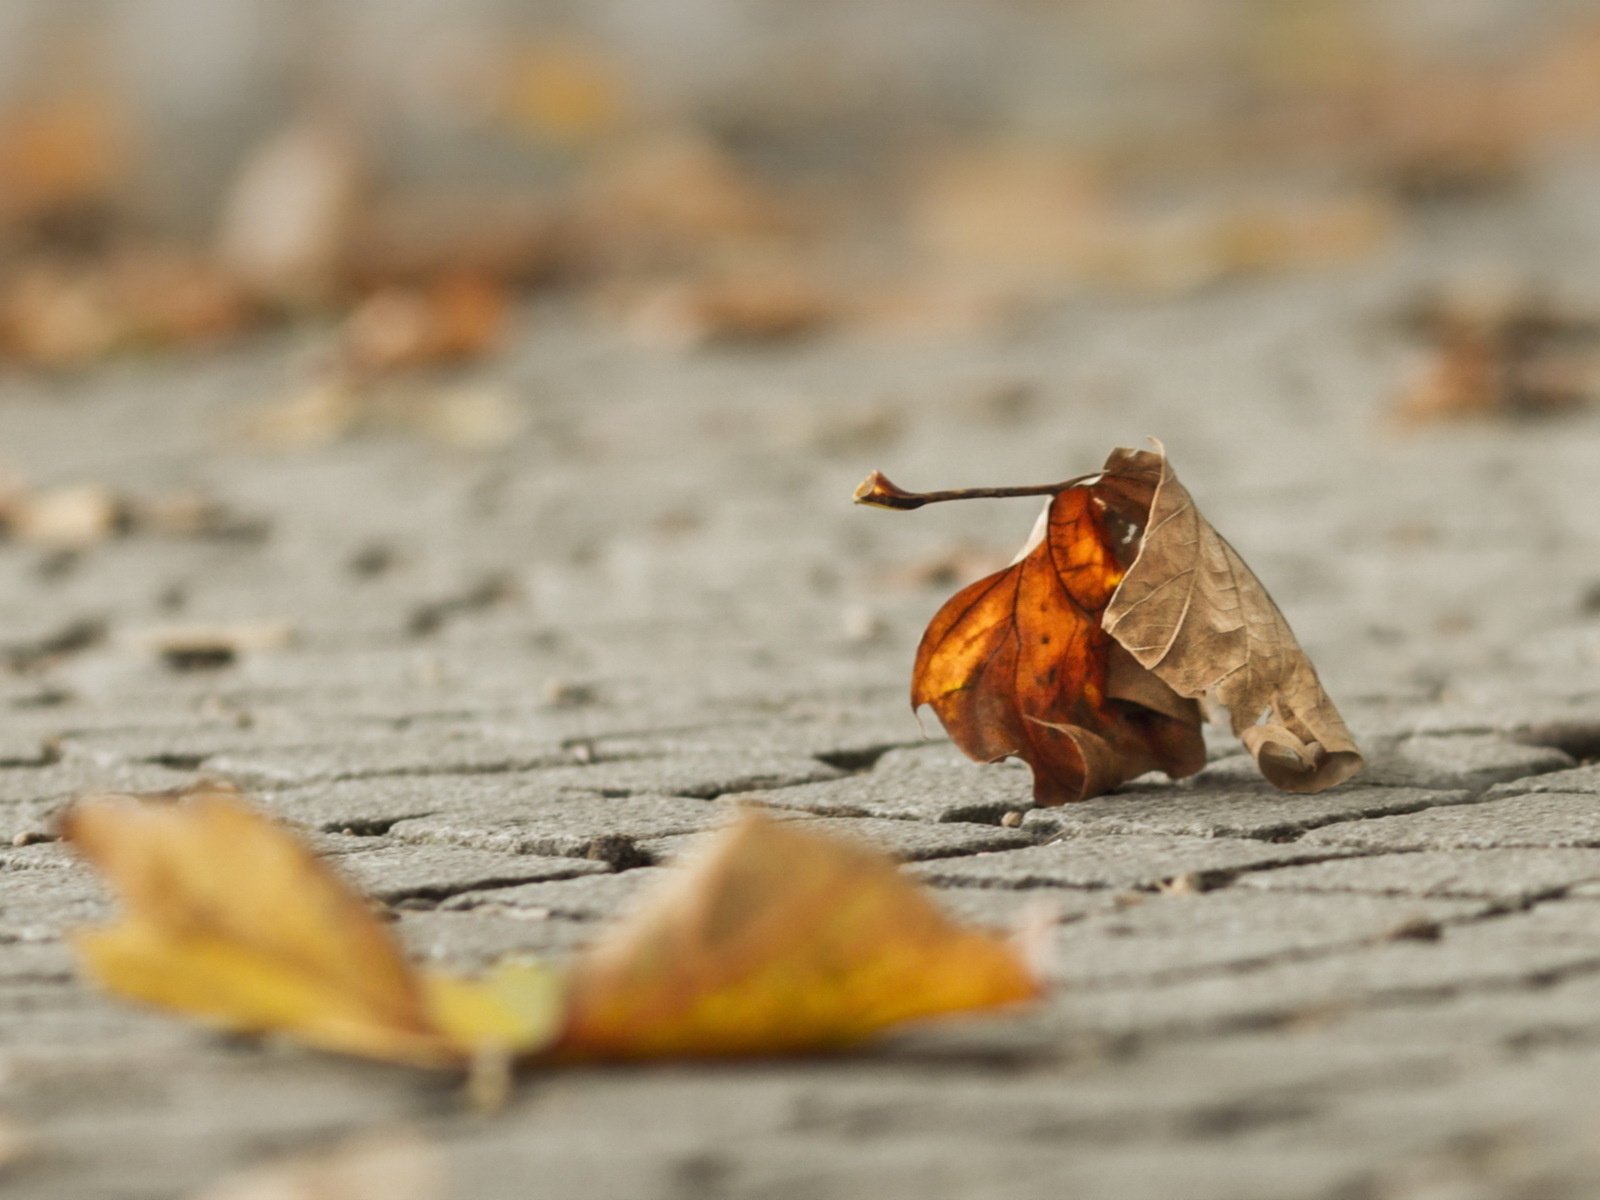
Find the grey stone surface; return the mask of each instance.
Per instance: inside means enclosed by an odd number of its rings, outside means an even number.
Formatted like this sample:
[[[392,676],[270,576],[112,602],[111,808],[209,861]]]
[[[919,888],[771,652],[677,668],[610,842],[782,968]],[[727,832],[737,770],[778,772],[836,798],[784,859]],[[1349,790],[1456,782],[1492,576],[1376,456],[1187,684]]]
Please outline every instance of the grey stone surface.
[[[1472,793],[1399,787],[1369,787],[1355,783],[1316,795],[1292,795],[1276,792],[1263,782],[1210,781],[1203,775],[1193,781],[1175,786],[1138,783],[1116,794],[1050,810],[1035,809],[1027,814],[1027,828],[1055,831],[1068,836],[1129,833],[1248,838],[1287,838],[1321,826],[1392,813],[1408,813],[1437,806],[1470,803]]]
[[[617,796],[571,793],[548,798],[507,799],[497,803],[482,803],[457,811],[446,809],[427,815],[403,818],[388,829],[388,836],[400,842],[431,842],[521,854],[603,856],[611,845],[625,855],[646,841],[710,829],[727,821],[735,811],[729,805],[674,796],[627,795]]]
[[[1488,800],[1483,803],[1338,824],[1311,831],[1302,841],[1308,844],[1394,850],[1430,848],[1579,847],[1600,846],[1600,794],[1564,793],[1532,793]]]
[[[1436,931],[1440,922],[1463,919],[1483,912],[1484,905],[1463,901],[1381,897],[1265,896],[1238,888],[1214,893],[1152,897],[1113,912],[1096,914],[1065,924],[1054,937],[1055,972],[1067,989],[1161,983],[1237,971],[1286,967],[1294,961],[1356,945],[1402,938],[1418,927]]]
[[[1548,792],[1582,794],[1600,794],[1600,764],[1591,763],[1567,770],[1562,770],[1539,776],[1517,779],[1511,782],[1497,784],[1488,794],[1492,797]]]
[[[1228,883],[1237,873],[1306,860],[1308,850],[1294,843],[1275,844],[1244,838],[1206,838],[1131,834],[1121,836],[1060,838],[1044,845],[934,863],[918,869],[915,874],[933,884],[978,887],[1026,888],[1057,887],[1130,889],[1172,885],[1196,891]]]
[[[359,845],[334,847],[334,861],[355,883],[380,900],[441,900],[451,895],[544,880],[556,880],[609,871],[605,862],[562,857],[499,853],[446,845],[384,845],[368,847]]]
[[[1523,902],[1572,890],[1600,879],[1600,849],[1510,849],[1476,850],[1459,848],[1362,857],[1255,873],[1242,881],[1246,886],[1274,891],[1357,892],[1399,895],[1474,897]]]
[[[1513,229],[1518,247],[1576,289],[1600,277],[1593,170],[1579,170],[1426,222],[1359,270],[1243,282],[1179,300],[1060,305],[1003,339],[965,335],[909,346],[843,335],[775,350],[713,347],[685,355],[635,346],[561,310],[528,313],[504,359],[471,369],[467,383],[504,392],[527,423],[506,445],[473,453],[398,432],[279,452],[238,437],[240,417],[297,378],[298,348],[276,338],[213,358],[113,363],[68,381],[0,377],[0,468],[36,483],[96,481],[137,494],[195,487],[266,523],[250,544],[134,533],[83,549],[64,566],[22,539],[0,539],[0,619],[13,662],[81,618],[103,622],[105,638],[0,678],[0,1112],[41,1144],[0,1182],[32,1200],[158,1200],[195,1194],[225,1172],[401,1125],[435,1148],[461,1198],[762,1196],[1264,1200],[1585,1200],[1600,1190],[1593,1077],[1600,1064],[1600,667],[1591,594],[1600,577],[1600,417],[1382,433],[1398,375],[1382,317]],[[1053,962],[1054,990],[1037,1008],[964,1026],[933,1026],[836,1060],[531,1071],[499,1114],[472,1113],[457,1081],[217,1035],[104,997],[78,977],[66,935],[111,913],[100,887],[49,834],[54,812],[76,790],[172,787],[205,772],[232,776],[389,902],[398,936],[426,963],[471,970],[506,954],[575,954],[744,804],[886,847],[955,915],[996,929],[1020,925]],[[1005,559],[1027,533],[1032,507],[969,504],[898,515],[852,509],[849,489],[873,466],[919,488],[1064,478],[1148,430],[1162,435],[1195,497],[1271,588],[1372,759],[1365,776],[1318,796],[1283,795],[1262,784],[1226,729],[1209,730],[1210,766],[1180,785],[1152,776],[1084,804],[1027,813],[1030,779],[1017,764],[973,765],[905,710],[916,638],[955,585],[912,569],[969,546]],[[285,621],[294,636],[209,670],[176,670],[148,646],[161,625]],[[1033,393],[1021,420],[973,398],[1000,386]],[[448,606],[490,576],[509,580],[504,603]],[[369,577],[350,565],[375,543],[393,547],[392,565]]]
[[[814,817],[797,814],[790,818],[790,823],[817,833],[860,840],[902,861],[938,860],[1030,846],[1037,838],[1019,830],[965,822],[933,822],[865,817]],[[666,838],[643,843],[651,852],[664,858],[680,856],[703,845],[708,834],[681,838]]]
[[[1031,806],[1030,785],[1025,771],[979,767],[969,762],[897,768],[881,760],[874,769],[863,774],[752,796],[765,804],[830,816],[858,816],[997,823],[1008,812],[1022,812]]]

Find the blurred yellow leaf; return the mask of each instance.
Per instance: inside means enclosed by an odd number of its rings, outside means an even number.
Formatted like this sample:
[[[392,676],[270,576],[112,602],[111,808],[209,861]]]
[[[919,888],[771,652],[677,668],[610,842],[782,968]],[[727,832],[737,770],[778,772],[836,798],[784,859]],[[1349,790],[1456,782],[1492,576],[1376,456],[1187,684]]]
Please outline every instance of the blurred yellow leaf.
[[[890,859],[867,847],[817,835],[752,813],[724,832],[699,862],[576,964],[568,983],[567,1022],[554,1053],[574,1058],[619,1059],[783,1054],[845,1047],[902,1022],[1026,1001],[1039,995],[1039,985],[1015,948],[1000,939],[954,925]]]
[[[246,807],[230,787],[202,783],[175,794],[93,796],[72,806],[64,834],[117,890],[129,913],[115,925],[74,935],[86,969],[111,991],[242,1031],[281,1032],[325,1049],[426,1066],[495,1066],[548,1049],[553,1057],[592,1059],[778,1054],[839,1048],[902,1022],[1029,1000],[1040,988],[1016,949],[997,938],[953,926],[888,857],[750,814],[728,829],[676,885],[580,960],[565,980],[539,963],[507,961],[476,981],[417,972],[367,904],[288,831]]]
[[[230,787],[205,783],[167,796],[101,795],[75,804],[65,817],[64,836],[104,875],[129,910],[117,925],[77,933],[74,943],[88,970],[113,992],[202,1017],[234,1030],[287,1033],[321,1048],[430,1066],[462,1062],[484,1046],[519,1052],[540,1044],[545,1032],[536,1019],[549,1015],[521,995],[522,1015],[509,1013],[500,999],[510,989],[492,983],[480,991],[462,980],[430,981],[408,965],[394,939],[362,898],[288,831],[246,807]]]

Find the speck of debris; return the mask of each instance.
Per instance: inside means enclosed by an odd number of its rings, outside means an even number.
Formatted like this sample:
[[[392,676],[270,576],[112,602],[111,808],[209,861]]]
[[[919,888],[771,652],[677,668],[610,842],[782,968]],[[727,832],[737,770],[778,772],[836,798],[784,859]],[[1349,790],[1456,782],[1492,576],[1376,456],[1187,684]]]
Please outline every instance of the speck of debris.
[[[1418,916],[1402,922],[1385,933],[1385,940],[1397,941],[1401,940],[1438,941],[1443,937],[1442,925],[1436,920]]]

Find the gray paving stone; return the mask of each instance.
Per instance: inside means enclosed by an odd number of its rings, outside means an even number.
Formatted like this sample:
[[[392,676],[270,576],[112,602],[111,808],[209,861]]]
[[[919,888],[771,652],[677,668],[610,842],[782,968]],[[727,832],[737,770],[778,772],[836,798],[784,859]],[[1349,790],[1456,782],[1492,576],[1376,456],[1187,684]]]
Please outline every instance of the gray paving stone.
[[[1491,797],[1507,796],[1534,793],[1600,794],[1600,764],[1589,763],[1566,770],[1562,770],[1499,784],[1490,790]]]
[[[1404,937],[1297,960],[1269,962],[1247,971],[1223,971],[1156,987],[1145,985],[1063,990],[1050,1001],[1049,1016],[1056,1028],[1121,1036],[1199,1035],[1213,1031],[1299,1023],[1372,1005],[1408,1005],[1470,989],[1513,991],[1567,976],[1600,972],[1595,944],[1532,926],[1519,914],[1447,929],[1437,942]]]
[[[592,874],[577,878],[536,882],[484,892],[468,891],[447,898],[438,906],[445,911],[486,910],[490,912],[515,911],[531,920],[552,918],[576,921],[592,921],[615,916],[637,902],[642,892],[660,885],[675,872],[669,867],[643,867],[621,872]]]
[[[105,920],[110,914],[111,906],[105,893],[87,868],[42,871],[10,868],[0,866],[0,942],[41,942],[59,938],[68,929]]]
[[[1195,891],[1227,882],[1235,875],[1250,869],[1305,860],[1308,850],[1293,843],[1275,844],[1244,838],[1128,834],[1113,837],[1079,836],[1062,838],[1043,845],[932,863],[914,870],[925,881],[944,886],[1015,888],[1055,887],[1128,889],[1151,888],[1173,880]]]
[[[1241,886],[1272,891],[1359,892],[1378,894],[1483,898],[1518,903],[1564,892],[1600,880],[1600,848],[1471,850],[1458,848],[1361,857],[1254,873],[1240,880]]]
[[[543,917],[531,909],[498,909],[486,911],[401,911],[393,927],[414,960],[471,975],[503,959],[530,958],[557,964],[569,958],[597,935],[595,924]]]
[[[1340,846],[1382,850],[1537,847],[1600,847],[1600,795],[1573,793],[1538,793],[1490,799],[1478,804],[1436,808],[1420,812],[1343,823],[1311,831],[1302,839],[1303,845]]]
[[[396,841],[449,844],[510,853],[585,857],[613,852],[627,858],[635,848],[668,837],[711,829],[727,821],[735,811],[731,805],[672,796],[631,795],[611,797],[594,794],[574,793],[552,797],[531,794],[525,800],[505,799],[452,809],[442,808],[428,815],[403,818],[388,828],[388,836]]]
[[[958,921],[1002,931],[1030,931],[1044,922],[1071,921],[1092,913],[1104,912],[1114,907],[1122,897],[1101,892],[1080,892],[1061,889],[1044,890],[959,886],[938,886],[931,889],[930,896],[949,916]]]
[[[192,780],[192,774],[155,765],[99,766],[81,762],[65,761],[34,767],[16,767],[0,769],[0,814],[11,804],[61,802],[81,792],[161,790],[182,785]]]
[[[1055,976],[1067,986],[1112,986],[1138,981],[1176,980],[1222,969],[1270,968],[1299,958],[1404,936],[1407,930],[1470,917],[1483,911],[1484,905],[1457,900],[1288,894],[1269,896],[1236,889],[1198,895],[1159,896],[1063,925],[1054,935]]]
[[[825,816],[903,818],[997,824],[1006,813],[1025,810],[1032,805],[1030,784],[1024,771],[989,768],[981,769],[969,762],[909,767],[879,763],[875,769],[846,778],[750,795],[765,804],[801,810]]]
[[[543,880],[555,880],[608,871],[606,863],[566,857],[497,853],[459,846],[420,844],[370,844],[373,839],[340,839],[368,843],[333,848],[333,862],[363,890],[378,899],[389,902],[408,899],[439,900],[455,894]]]
[[[1265,783],[1204,785],[1200,784],[1136,784],[1114,794],[1055,809],[1036,809],[1028,813],[1024,828],[1059,831],[1073,836],[1095,834],[1167,834],[1215,837],[1283,838],[1322,826],[1373,816],[1469,803],[1471,792],[1348,785],[1315,795],[1294,795],[1278,792]]]
[[[1018,830],[965,822],[936,822],[866,817],[818,817],[796,814],[789,819],[792,824],[821,834],[862,841],[899,860],[911,862],[972,855],[1033,845],[1035,837]],[[668,860],[690,854],[705,844],[707,834],[650,839],[642,843],[654,854]]]

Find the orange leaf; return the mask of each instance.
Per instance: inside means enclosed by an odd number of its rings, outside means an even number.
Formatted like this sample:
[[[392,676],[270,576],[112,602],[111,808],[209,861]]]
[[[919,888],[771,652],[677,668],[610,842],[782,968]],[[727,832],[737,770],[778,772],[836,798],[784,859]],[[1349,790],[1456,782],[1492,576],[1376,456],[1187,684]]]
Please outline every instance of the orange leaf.
[[[570,976],[567,1023],[554,1052],[577,1059],[636,1059],[673,1056],[771,1055],[845,1047],[901,1022],[1025,1001],[1038,995],[1039,985],[1014,949],[1000,940],[954,926],[895,864],[877,852],[750,813],[725,832],[702,859],[578,963]]]
[[[1108,530],[1107,501],[1094,485],[1062,489],[1050,502],[1038,537],[1014,564],[958,592],[933,618],[918,648],[911,689],[912,707],[932,706],[958,747],[980,762],[1018,756],[1033,768],[1035,802],[1052,806],[1102,793],[1155,767],[1176,778],[1196,773],[1205,761],[1197,706],[1178,697],[1130,658],[1101,627],[1101,616],[1124,573]]]

